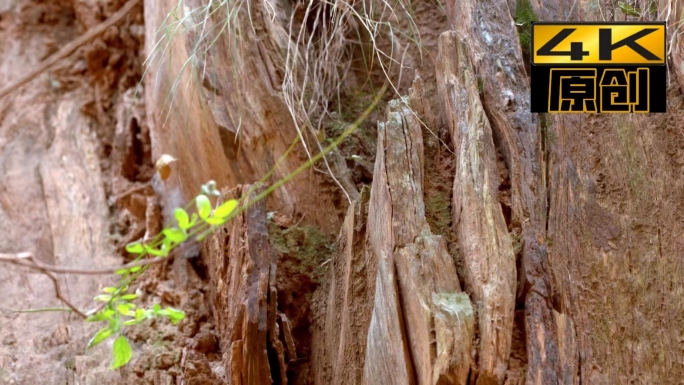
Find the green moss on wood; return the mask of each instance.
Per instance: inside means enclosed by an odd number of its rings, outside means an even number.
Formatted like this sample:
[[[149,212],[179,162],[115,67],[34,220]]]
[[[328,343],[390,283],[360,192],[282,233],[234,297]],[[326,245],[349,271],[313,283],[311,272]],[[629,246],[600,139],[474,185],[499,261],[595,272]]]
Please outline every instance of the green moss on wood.
[[[529,0],[518,0],[516,4],[516,10],[514,20],[515,20],[519,35],[520,43],[523,53],[528,54],[529,52],[531,41],[531,24],[534,22],[539,21],[533,9]]]
[[[431,229],[435,234],[444,235],[449,233],[451,218],[451,204],[450,199],[447,195],[436,190],[434,190],[425,195],[425,203],[426,219]]]
[[[273,222],[269,222],[269,241],[271,246],[286,259],[292,261],[288,266],[295,271],[306,275],[315,281],[320,282],[327,269],[324,263],[332,256],[333,244],[326,235],[316,228],[312,226],[294,226],[283,229]]]

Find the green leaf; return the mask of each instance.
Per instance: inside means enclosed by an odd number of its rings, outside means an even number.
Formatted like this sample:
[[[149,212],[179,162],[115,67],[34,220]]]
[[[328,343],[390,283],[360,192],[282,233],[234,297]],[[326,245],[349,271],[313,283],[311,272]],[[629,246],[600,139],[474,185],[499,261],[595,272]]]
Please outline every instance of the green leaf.
[[[146,247],[146,252],[152,255],[157,256],[164,257],[168,255],[168,251],[155,249],[154,248]],[[134,268],[131,268],[131,272],[133,269]]]
[[[143,309],[137,308],[135,314],[135,320],[138,321],[142,321],[145,316],[145,312]]]
[[[109,309],[105,309],[92,315],[87,318],[86,319],[87,322],[95,322],[105,320],[111,318],[115,313],[113,310]]]
[[[214,212],[214,217],[224,219],[227,217],[234,211],[238,204],[238,200],[230,200],[226,202],[217,207]]]
[[[657,2],[653,0],[649,3],[649,12],[652,13],[657,13]],[[681,18],[680,19],[681,21]]]
[[[125,275],[129,273],[129,270],[127,269],[120,269],[115,272],[116,275]]]
[[[95,297],[94,298],[95,301],[107,302],[111,300],[111,295],[103,294]]]
[[[209,198],[205,195],[198,195],[195,200],[196,200],[197,211],[200,218],[204,219],[208,218],[211,212],[211,204]]]
[[[632,6],[621,1],[618,1],[618,6],[621,10],[624,13],[631,16],[641,16],[641,13],[639,9],[632,7]]]
[[[135,313],[131,311],[132,306],[133,305],[129,304],[122,303],[117,305],[117,310],[118,310],[120,314],[128,316],[133,316],[134,314]]]
[[[166,315],[171,321],[174,325],[181,321],[185,318],[185,314],[183,311],[173,308],[169,307],[165,309],[166,311]]]
[[[144,248],[140,241],[138,241],[127,244],[125,248],[127,250],[126,251],[132,254],[140,254],[144,252]]]
[[[112,361],[110,367],[112,369],[116,369],[127,364],[132,357],[133,352],[129,343],[124,336],[119,336],[115,341],[112,350],[113,356]]]
[[[117,289],[113,287],[106,287],[102,289],[102,291],[109,294],[114,293]]]
[[[184,230],[186,230],[191,227],[190,225],[188,213],[182,208],[176,208],[174,211],[174,215],[176,219],[178,222],[179,227]]]
[[[108,319],[109,329],[110,329],[115,333],[116,333],[120,330],[121,326],[121,318],[119,317],[112,317]]]
[[[179,243],[181,243],[187,239],[187,235],[185,231],[180,228],[167,228],[162,231],[166,238],[167,239],[178,244]]]
[[[123,325],[127,326],[131,326],[141,323],[139,322],[143,322],[140,320],[133,319],[123,322]]]
[[[190,223],[189,225],[191,229],[197,223],[198,217],[196,213],[192,213]]]
[[[126,294],[119,297],[123,300],[132,300],[137,298],[140,296],[137,294]]]
[[[225,223],[225,219],[224,218],[210,217],[205,219],[205,222],[208,224],[216,226],[221,225]]]
[[[108,327],[99,330],[91,339],[88,343],[86,347],[86,349],[90,348],[94,346],[95,346],[103,341],[113,334],[113,330],[112,330]]]
[[[142,266],[134,266],[130,268],[130,272],[133,273],[137,272],[137,271],[141,270]]]

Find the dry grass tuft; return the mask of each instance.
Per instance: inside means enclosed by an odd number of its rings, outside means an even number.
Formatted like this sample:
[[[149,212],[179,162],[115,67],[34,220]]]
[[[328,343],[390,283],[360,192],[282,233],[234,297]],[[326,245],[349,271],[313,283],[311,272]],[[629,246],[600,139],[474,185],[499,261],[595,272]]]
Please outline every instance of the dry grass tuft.
[[[191,6],[192,0],[180,0],[164,20],[155,37],[156,44],[146,62],[146,68],[150,69],[153,62],[163,63],[177,46],[178,37],[184,37],[187,45],[187,59],[172,84],[164,105],[165,121],[182,84],[187,89],[192,84],[202,85],[210,52],[220,39],[222,48],[229,48],[221,55],[232,63],[233,71],[230,83],[239,96],[252,79],[242,72],[244,68],[246,44],[252,44],[248,37],[266,35],[281,52],[270,52],[272,64],[281,76],[282,83],[275,85],[289,111],[302,144],[309,158],[321,151],[320,134],[327,119],[333,119],[333,113],[343,111],[344,95],[355,94],[348,79],[350,71],[366,70],[367,78],[359,88],[372,90],[371,73],[380,70],[398,97],[398,85],[404,72],[404,60],[411,45],[417,46],[420,53],[420,35],[414,19],[410,0],[293,0],[288,3],[277,3],[272,0],[204,0],[205,4]],[[330,166],[324,156],[327,172],[335,179]],[[274,36],[274,31],[285,31],[286,36]],[[235,131],[237,136],[243,128],[239,122]],[[238,115],[243,116],[243,106],[238,106]],[[363,64],[355,62],[361,56]]]

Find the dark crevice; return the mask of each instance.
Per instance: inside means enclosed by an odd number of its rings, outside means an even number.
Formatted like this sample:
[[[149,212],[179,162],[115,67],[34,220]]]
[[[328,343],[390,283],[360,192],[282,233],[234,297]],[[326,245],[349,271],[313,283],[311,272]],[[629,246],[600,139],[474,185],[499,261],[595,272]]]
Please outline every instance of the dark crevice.
[[[407,161],[406,168],[408,169],[409,177],[410,181],[416,181],[414,170],[414,168],[411,161],[411,157],[413,153],[413,144],[410,137],[410,133],[408,131],[408,124],[405,117],[402,112],[401,117],[401,126],[405,147],[406,163]],[[410,187],[413,195],[417,194],[412,183],[411,182]],[[418,208],[414,206],[414,212]],[[417,212],[415,215],[417,216]]]
[[[578,361],[577,376],[579,383],[579,385],[582,385],[582,354],[578,354],[577,361]],[[574,334],[577,335],[577,333]]]
[[[202,258],[189,258],[188,260],[190,264],[194,271],[201,280],[205,282],[209,279],[209,275],[207,266]]]
[[[129,143],[130,147],[126,153],[121,172],[124,177],[130,181],[134,181],[146,182],[152,177],[152,161],[150,145],[151,142],[148,130],[144,130],[136,118],[132,118],[128,125],[130,142]]]
[[[275,336],[271,334],[276,330],[268,330],[266,337],[266,347],[271,379],[273,385],[279,385],[283,384],[283,379],[281,376],[281,366],[278,353],[273,345],[272,341],[277,341],[279,336],[277,335]],[[276,301],[276,298],[272,298],[269,290],[269,294],[267,296],[267,303],[271,303],[271,301]]]
[[[527,337],[525,327],[525,316],[524,305],[520,304],[516,304],[516,308],[514,318],[514,322],[512,334],[512,341],[511,350],[509,358],[509,364],[507,376],[510,383],[521,383],[520,381],[525,379],[528,365],[527,348]]]
[[[267,354],[268,358],[271,377],[273,385],[280,385],[283,383],[280,372],[280,365],[278,357],[278,353],[269,345],[267,350]]]
[[[289,356],[289,352],[284,356],[286,367],[285,375],[287,383],[293,385],[308,385],[308,374],[311,370],[313,312],[312,308],[313,294],[320,286],[326,275],[326,268],[321,265],[330,258],[335,247],[328,237],[312,226],[296,226],[294,218],[288,223],[277,224],[275,219],[268,222],[269,240],[271,247],[277,254],[277,268],[275,285],[276,291],[277,312],[284,314],[291,328],[291,336],[294,341],[296,359]],[[284,346],[287,346],[284,336],[286,332],[280,321],[280,339]],[[270,367],[280,368],[276,353]]]
[[[405,307],[401,305],[403,303],[402,298],[403,298],[401,288],[398,281],[399,274],[396,270],[396,267],[393,262],[389,268],[392,269],[392,274],[395,278],[394,282],[395,290],[397,294],[397,302],[396,306],[400,309],[398,316],[399,316],[399,326],[402,333],[402,340],[405,346],[405,351],[407,355],[407,359],[411,369],[411,373],[407,373],[412,380],[411,383],[417,384],[419,383],[414,359],[411,348],[409,345],[409,335],[406,322],[407,317]]]
[[[425,217],[432,233],[443,237],[446,243],[448,251],[456,265],[460,287],[465,286],[462,262],[458,255],[458,246],[456,240],[456,233],[457,223],[454,223],[453,202],[453,191],[456,168],[455,157],[452,146],[444,145],[452,143],[451,135],[443,124],[437,127],[423,127],[422,132],[424,146],[423,189],[423,198],[425,206]],[[428,120],[421,116],[422,121]]]
[[[508,231],[512,233],[512,198],[511,183],[508,168],[503,156],[497,145],[497,167],[499,174],[500,181],[498,191],[499,201]]]
[[[238,136],[227,128],[217,124],[218,128],[218,131],[224,153],[227,159],[231,160],[235,160],[238,156],[239,142],[239,136]]]

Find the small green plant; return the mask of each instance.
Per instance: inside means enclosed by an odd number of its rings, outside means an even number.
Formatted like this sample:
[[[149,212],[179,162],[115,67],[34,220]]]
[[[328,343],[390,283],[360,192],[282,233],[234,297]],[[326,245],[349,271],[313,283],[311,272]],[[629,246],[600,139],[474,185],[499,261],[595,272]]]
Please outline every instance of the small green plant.
[[[89,341],[87,348],[95,346],[112,336],[117,336],[112,349],[112,361],[110,367],[116,369],[128,363],[132,357],[132,348],[123,333],[125,327],[135,325],[153,318],[166,318],[173,324],[177,324],[185,318],[184,311],[169,307],[163,308],[158,304],[149,309],[140,308],[131,302],[139,297],[140,293],[129,293],[129,287],[149,266],[149,264],[141,264],[117,271],[121,278],[117,285],[103,288],[102,293],[95,297],[95,301],[103,302],[101,308],[87,318],[86,321],[107,323]],[[174,212],[177,226],[164,228],[159,235],[146,244],[138,241],[126,245],[126,251],[137,256],[135,260],[142,262],[143,258],[149,255],[160,258],[168,257],[172,250],[190,238],[200,241],[216,229],[224,224],[234,216],[238,204],[238,200],[229,200],[212,209],[210,196],[221,196],[213,180],[202,186],[201,192],[184,208],[176,208]],[[197,212],[191,214],[187,211],[194,204]]]
[[[625,15],[639,17],[641,16],[641,10],[637,8],[635,8],[631,5],[621,1],[617,2],[618,7]]]
[[[531,5],[529,0],[518,0],[516,5],[515,22],[518,29],[521,48],[524,54],[528,56],[531,42],[531,24],[536,21],[538,21],[537,17]]]

